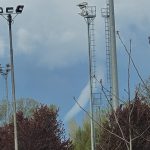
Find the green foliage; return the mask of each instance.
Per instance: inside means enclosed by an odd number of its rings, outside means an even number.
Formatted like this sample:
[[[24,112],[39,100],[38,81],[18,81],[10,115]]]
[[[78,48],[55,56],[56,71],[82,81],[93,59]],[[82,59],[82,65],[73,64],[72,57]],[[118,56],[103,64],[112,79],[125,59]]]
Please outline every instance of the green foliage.
[[[73,119],[70,123],[70,136],[73,142],[74,148],[74,150],[90,150],[90,144],[91,146],[90,137],[90,125],[89,118],[85,118],[83,122],[83,126],[82,127],[78,127],[75,121]]]
[[[0,106],[0,121],[1,125],[2,123],[6,123],[7,119],[7,104],[6,100],[2,100]]]
[[[83,121],[83,122],[82,126],[78,126],[76,122],[74,121],[76,120],[71,120],[69,123],[69,133],[71,138],[73,142],[74,148],[76,150],[91,150],[91,130],[90,119],[88,115],[86,115]],[[95,119],[99,124],[102,123],[106,122],[107,118],[106,119],[106,114],[107,110],[98,110],[97,113],[97,117]],[[94,125],[98,126],[96,128],[96,132],[97,142],[99,142],[101,130],[103,130],[96,124]]]
[[[39,106],[40,106],[40,103],[37,101],[33,99],[29,98],[21,98],[17,100],[16,101],[16,110],[18,111],[22,111],[25,117],[30,117],[33,113],[34,110]],[[0,104],[0,124],[2,125],[8,123],[6,122],[10,122],[14,119],[12,119],[13,113],[13,103],[8,103],[5,99],[1,101]]]

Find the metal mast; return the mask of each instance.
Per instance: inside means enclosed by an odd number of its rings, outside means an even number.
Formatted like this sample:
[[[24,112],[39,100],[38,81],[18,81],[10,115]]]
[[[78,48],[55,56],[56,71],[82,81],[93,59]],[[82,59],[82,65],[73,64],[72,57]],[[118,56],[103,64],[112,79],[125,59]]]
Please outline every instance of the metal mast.
[[[107,72],[108,78],[110,85],[110,100],[112,100],[112,104],[113,110],[116,110],[119,105],[119,100],[118,83],[118,79],[117,62],[116,45],[116,36],[115,25],[114,8],[114,1],[112,0],[107,0],[107,7],[104,9],[102,9],[102,16],[105,17],[105,27],[106,45],[106,51],[107,67],[108,71]]]
[[[107,5],[106,8],[102,8],[101,11],[102,17],[106,18],[105,19],[105,37],[106,53],[106,66],[107,82],[107,86],[108,90],[107,95],[109,101],[111,102],[112,98],[112,93],[111,95],[112,91],[112,87],[111,82],[112,84],[111,69],[111,64],[110,60],[111,62],[110,51],[110,29],[109,20],[110,16],[109,11],[109,4],[107,1]]]
[[[3,9],[1,6],[0,11],[0,15],[1,15],[7,20],[9,29],[9,38],[10,54],[10,59],[11,75],[12,88],[12,92],[13,108],[13,112],[14,128],[14,146],[15,150],[18,150],[18,142],[17,127],[16,112],[16,102],[15,87],[15,82],[14,67],[13,49],[12,33],[12,24],[14,20],[13,20],[17,15],[22,13],[24,6],[22,5],[18,5],[15,12],[14,13],[14,8],[12,7],[6,7],[6,13],[3,13]],[[13,19],[12,16],[14,14],[16,15]],[[7,17],[7,18],[3,16],[6,15]]]
[[[80,14],[85,20],[87,24],[88,30],[88,43],[89,61],[89,68],[90,86],[90,107],[91,125],[91,150],[95,150],[96,148],[96,134],[95,129],[96,127],[94,121],[96,118],[97,107],[98,108],[99,108],[100,98],[100,93],[97,92],[96,81],[95,77],[96,71],[96,62],[95,45],[94,27],[94,20],[96,16],[96,7],[94,6],[88,6],[88,3],[86,2],[84,2],[78,5],[79,7],[82,11]]]

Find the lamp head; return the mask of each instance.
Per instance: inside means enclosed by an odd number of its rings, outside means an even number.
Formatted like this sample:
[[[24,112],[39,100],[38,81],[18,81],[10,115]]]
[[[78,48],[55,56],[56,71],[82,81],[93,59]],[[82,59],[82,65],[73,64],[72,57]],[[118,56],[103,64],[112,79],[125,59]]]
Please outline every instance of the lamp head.
[[[22,13],[24,6],[25,5],[18,5],[16,9],[16,13],[18,14]]]
[[[4,13],[3,12],[3,8],[1,6],[0,8],[0,14]]]
[[[84,2],[77,5],[77,7],[78,5],[80,9],[86,8],[88,4],[87,2]]]
[[[6,7],[6,13],[9,14],[13,13],[13,7]]]

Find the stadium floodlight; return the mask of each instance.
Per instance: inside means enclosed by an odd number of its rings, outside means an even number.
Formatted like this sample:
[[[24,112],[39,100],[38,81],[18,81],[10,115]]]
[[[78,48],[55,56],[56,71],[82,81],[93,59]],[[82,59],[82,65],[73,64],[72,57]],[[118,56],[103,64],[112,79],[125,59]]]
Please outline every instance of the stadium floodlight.
[[[16,9],[16,13],[18,14],[22,13],[24,6],[25,5],[18,5]]]
[[[0,15],[4,17],[7,20],[9,28],[9,40],[10,44],[9,42],[10,46],[10,61],[11,75],[12,91],[13,108],[13,112],[14,126],[14,142],[15,150],[18,150],[18,143],[17,128],[16,113],[16,103],[15,88],[15,83],[14,70],[13,55],[13,50],[12,35],[12,26],[11,28],[13,21],[14,23],[14,19],[16,16],[17,15],[22,13],[24,6],[25,5],[19,5],[15,8],[17,9],[15,11],[13,7],[6,7],[6,11],[4,11],[4,10],[1,6],[0,9]],[[16,15],[13,17],[11,16]],[[7,17],[7,18],[5,17],[6,15]]]

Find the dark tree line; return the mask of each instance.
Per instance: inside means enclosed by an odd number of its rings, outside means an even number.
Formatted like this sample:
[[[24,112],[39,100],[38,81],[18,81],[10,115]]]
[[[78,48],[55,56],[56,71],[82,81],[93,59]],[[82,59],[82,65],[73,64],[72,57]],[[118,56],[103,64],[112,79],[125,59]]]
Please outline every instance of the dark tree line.
[[[140,99],[139,97],[136,97],[134,101],[131,102],[133,103],[129,103],[122,107],[118,108],[116,112],[113,112],[110,114],[108,119],[103,125],[106,129],[119,136],[120,137],[115,136],[104,130],[100,133],[100,142],[97,148],[100,150],[126,150],[130,149],[135,150],[149,150],[150,148],[150,107],[148,103],[146,103],[144,99]],[[117,122],[116,120],[117,117]]]
[[[58,110],[53,108],[50,108],[46,106],[42,106],[34,110],[33,117],[28,118],[24,117],[23,111],[19,111],[17,114],[17,121],[18,141],[18,146],[19,150],[71,150],[72,148],[72,144],[70,140],[65,137],[65,130],[64,130],[62,122],[58,119]],[[0,127],[0,149],[3,150],[14,150],[14,131],[13,122],[2,127]]]

